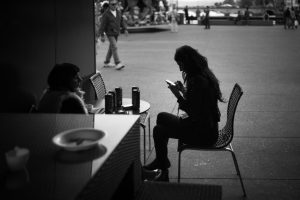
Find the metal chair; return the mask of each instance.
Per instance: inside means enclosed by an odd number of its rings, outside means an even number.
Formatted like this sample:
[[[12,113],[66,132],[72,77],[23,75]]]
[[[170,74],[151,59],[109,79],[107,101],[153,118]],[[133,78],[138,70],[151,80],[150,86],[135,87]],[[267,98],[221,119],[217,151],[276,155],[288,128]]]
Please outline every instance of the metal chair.
[[[218,140],[213,146],[209,147],[204,147],[195,145],[191,145],[183,143],[182,141],[178,140],[178,147],[177,151],[179,152],[178,165],[178,182],[180,182],[180,177],[181,157],[181,153],[185,150],[211,151],[226,151],[230,152],[233,158],[234,163],[236,171],[240,181],[244,195],[246,197],[246,193],[245,189],[241,175],[236,157],[233,149],[231,143],[234,133],[234,118],[237,106],[240,99],[243,93],[242,88],[236,83],[231,93],[227,109],[227,120],[225,125],[219,132]]]
[[[95,74],[90,77],[90,80],[94,88],[96,95],[97,99],[103,99],[105,98],[106,90],[105,84],[101,74],[98,70]]]
[[[148,151],[151,151],[151,137],[150,133],[151,129],[150,124],[150,114],[149,112],[145,112],[140,115],[140,126],[142,127],[144,136],[144,142],[143,140],[144,148],[144,164],[146,164],[146,121],[148,121],[148,125],[149,147]]]

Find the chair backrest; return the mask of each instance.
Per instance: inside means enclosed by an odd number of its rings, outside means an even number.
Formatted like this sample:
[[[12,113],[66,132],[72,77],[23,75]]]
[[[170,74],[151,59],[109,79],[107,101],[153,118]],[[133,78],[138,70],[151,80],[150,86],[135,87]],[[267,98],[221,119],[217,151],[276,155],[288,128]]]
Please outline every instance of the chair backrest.
[[[90,77],[90,80],[94,88],[96,95],[97,99],[103,99],[105,98],[106,90],[105,84],[101,74],[98,70],[94,75]]]
[[[227,118],[226,123],[224,127],[220,132],[219,137],[217,144],[218,147],[224,147],[228,145],[229,145],[233,138],[234,132],[234,119],[237,106],[240,99],[243,94],[242,88],[236,83],[234,86],[230,96],[227,108]]]

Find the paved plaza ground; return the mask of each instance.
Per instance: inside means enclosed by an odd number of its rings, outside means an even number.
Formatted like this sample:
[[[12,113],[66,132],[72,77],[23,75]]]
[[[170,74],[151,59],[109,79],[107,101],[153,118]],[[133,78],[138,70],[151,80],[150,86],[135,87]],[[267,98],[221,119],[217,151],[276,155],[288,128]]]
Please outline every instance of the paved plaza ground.
[[[234,130],[235,134],[232,144],[236,153],[241,172],[249,199],[300,199],[300,66],[299,62],[300,54],[300,30],[284,30],[282,26],[263,27],[247,26],[213,26],[211,30],[205,30],[201,27],[196,25],[181,25],[178,33],[172,33],[168,31],[151,33],[136,33],[128,36],[120,35],[118,43],[120,58],[127,65],[121,72],[114,69],[102,68],[107,48],[108,42],[100,45],[97,56],[97,69],[101,71],[108,90],[122,85],[124,97],[130,97],[131,86],[138,86],[141,91],[141,98],[151,103],[151,130],[154,126],[157,114],[162,111],[174,112],[176,101],[166,84],[164,79],[179,80],[181,75],[173,58],[176,47],[186,44],[198,49],[200,53],[208,58],[209,65],[219,79],[222,92],[227,100],[234,84],[239,83],[243,89],[244,93],[237,108]],[[242,199],[242,191],[230,153],[222,152],[208,152],[186,151],[182,153],[182,182],[217,184],[222,185],[224,199],[232,200],[237,199]],[[175,182],[177,177],[177,140],[169,140],[169,155],[172,165],[170,169],[170,181]],[[220,127],[225,124],[227,103],[219,103],[222,116]],[[153,149],[148,155],[147,162],[151,162],[156,155]]]

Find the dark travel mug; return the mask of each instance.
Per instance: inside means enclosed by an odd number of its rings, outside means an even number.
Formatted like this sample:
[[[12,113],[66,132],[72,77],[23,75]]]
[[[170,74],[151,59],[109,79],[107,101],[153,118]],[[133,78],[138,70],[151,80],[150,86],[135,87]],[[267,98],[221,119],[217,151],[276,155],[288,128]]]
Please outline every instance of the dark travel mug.
[[[122,88],[120,87],[116,88],[115,87],[116,101],[116,106],[117,110],[121,109],[122,105]]]
[[[133,110],[139,110],[140,106],[140,92],[138,87],[132,87],[132,100]]]
[[[113,112],[113,95],[111,93],[107,93],[105,96],[105,114],[112,114]]]

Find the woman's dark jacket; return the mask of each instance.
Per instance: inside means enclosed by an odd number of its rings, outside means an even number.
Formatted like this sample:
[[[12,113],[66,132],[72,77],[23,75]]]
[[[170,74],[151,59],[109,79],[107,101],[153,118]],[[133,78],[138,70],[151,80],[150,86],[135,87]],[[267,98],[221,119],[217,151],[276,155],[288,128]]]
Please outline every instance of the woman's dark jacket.
[[[218,106],[217,92],[215,90],[212,83],[207,79],[200,76],[186,76],[186,94],[184,98],[178,98],[179,108],[187,113],[189,117],[187,119],[183,119],[189,123],[189,124],[200,127],[202,130],[204,129],[206,133],[214,132],[214,135],[217,135],[218,127],[218,123],[220,120],[220,112]]]

